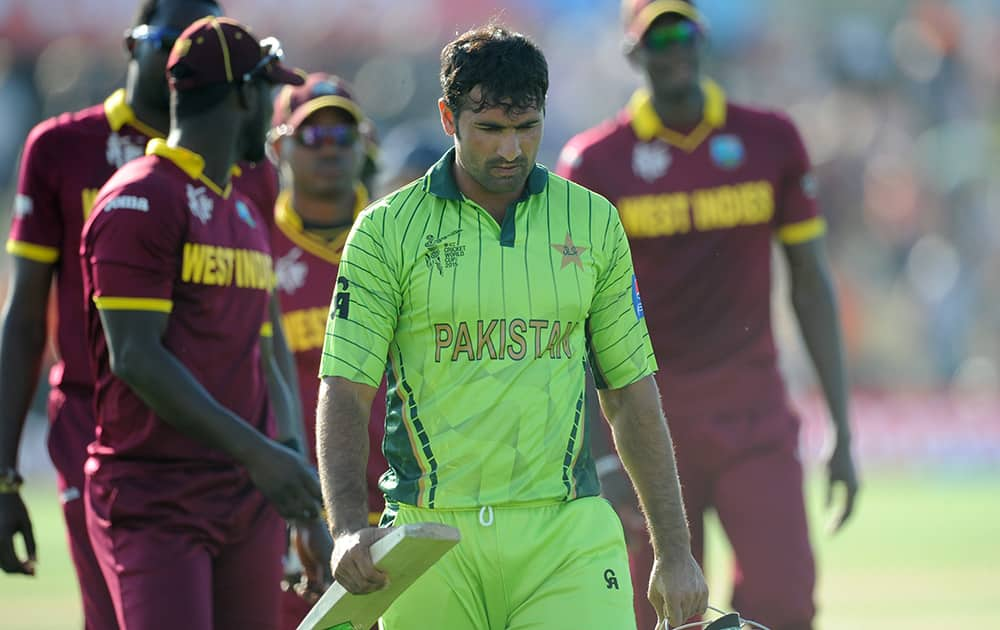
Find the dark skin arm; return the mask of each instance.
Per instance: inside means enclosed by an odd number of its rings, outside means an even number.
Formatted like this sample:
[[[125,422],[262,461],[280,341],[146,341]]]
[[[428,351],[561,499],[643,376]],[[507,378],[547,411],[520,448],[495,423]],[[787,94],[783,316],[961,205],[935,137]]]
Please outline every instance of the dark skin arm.
[[[315,474],[298,454],[270,440],[249,424],[218,403],[177,358],[161,342],[168,320],[168,314],[148,311],[102,310],[100,315],[108,345],[112,372],[129,386],[157,415],[185,435],[226,453],[245,466],[254,484],[272,502],[283,517],[313,519],[319,514],[321,494]]]
[[[708,590],[701,570],[691,554],[689,529],[682,501],[672,442],[661,407],[659,394],[654,378],[650,375],[622,388],[599,391],[601,406],[612,428],[616,448],[634,486],[647,521],[655,560],[649,584],[648,596],[661,621],[665,619],[673,626],[681,625],[684,621],[707,610]]]
[[[848,417],[848,402],[847,383],[836,296],[825,250],[825,239],[819,238],[800,244],[783,246],[789,266],[791,301],[808,351],[817,372],[828,406],[835,434],[834,448],[828,463],[827,506],[832,506],[834,491],[839,487],[843,488],[843,504],[834,517],[831,530],[838,531],[852,515],[859,486],[859,482],[852,454],[851,433]]]
[[[321,383],[317,413],[317,454],[325,504],[328,508],[328,524],[334,540],[334,550],[331,561],[334,579],[351,593],[362,594],[379,590],[387,584],[388,576],[373,566],[369,548],[373,543],[389,533],[390,529],[370,527],[368,523],[367,487],[365,474],[369,452],[369,438],[367,428],[376,388],[337,377],[324,377]]]
[[[13,256],[9,289],[0,326],[0,374],[4,375],[0,383],[0,472],[17,467],[20,440],[26,416],[37,385],[46,341],[46,321],[49,293],[55,266]],[[36,549],[30,517],[19,493],[0,494],[0,567],[7,573],[34,575]],[[18,533],[23,537],[28,556],[26,560],[18,559],[13,540]]]
[[[269,305],[270,320],[272,325],[272,335],[261,337],[261,354],[268,383],[269,397],[275,412],[278,433],[277,440],[284,443],[294,439],[300,453],[306,453],[306,445],[301,407],[298,398],[299,389],[294,362],[291,358],[283,334],[281,312],[276,296],[272,296]]]
[[[262,359],[267,377],[269,394],[276,416],[278,431],[277,441],[286,444],[293,440],[301,454],[305,454],[308,447],[304,427],[295,362],[284,339],[280,306],[276,295],[272,295],[269,305],[270,318],[273,332],[272,336],[261,338]],[[290,521],[290,543],[295,549],[303,568],[302,580],[288,586],[310,603],[315,603],[332,581],[328,560],[332,552],[332,540],[321,517],[307,520],[299,519]]]

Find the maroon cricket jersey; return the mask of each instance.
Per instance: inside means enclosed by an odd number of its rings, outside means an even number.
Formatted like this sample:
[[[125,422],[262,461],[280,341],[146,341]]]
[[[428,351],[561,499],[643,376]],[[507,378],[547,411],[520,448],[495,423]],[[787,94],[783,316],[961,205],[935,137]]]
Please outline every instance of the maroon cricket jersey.
[[[319,383],[318,376],[331,300],[336,281],[340,259],[349,231],[348,227],[327,239],[305,230],[302,220],[292,207],[290,192],[284,191],[279,195],[274,212],[275,227],[272,232],[272,254],[274,258],[277,282],[276,289],[282,313],[282,325],[287,343],[296,361],[303,417],[311,461],[316,462],[315,425]],[[369,424],[370,453],[367,472],[370,510],[382,510],[383,498],[378,488],[378,479],[389,468],[381,451],[386,408],[385,393],[382,388],[375,397]],[[355,217],[365,208],[369,200],[367,190],[360,185],[356,188]]]
[[[56,265],[57,345],[58,360],[51,370],[49,379],[51,386],[72,385],[91,388],[93,384],[81,309],[83,291],[79,256],[81,231],[99,190],[119,167],[143,155],[149,139],[163,136],[160,132],[139,120],[126,102],[124,89],[116,90],[104,103],[75,113],[66,113],[40,123],[29,134],[23,150],[10,232],[6,248],[11,255]],[[269,161],[256,165],[242,164],[242,173],[233,183],[260,208],[272,208],[277,194],[277,174]]]
[[[270,325],[268,303],[274,279],[268,229],[262,213],[240,191],[222,190],[202,174],[203,158],[185,149],[168,147],[163,140],[150,141],[146,156],[125,165],[101,189],[83,233],[81,249],[85,299],[85,324],[95,376],[96,441],[91,445],[88,472],[94,472],[106,461],[150,460],[232,464],[227,455],[186,436],[161,419],[126,384],[111,373],[107,346],[99,314],[101,310],[146,310],[170,313],[162,344],[179,359],[214,399],[263,433],[271,433],[273,425],[260,351],[261,328]]]
[[[683,133],[663,126],[646,91],[638,91],[619,116],[573,138],[562,151],[557,172],[609,198],[617,207],[629,238],[653,346],[661,371],[660,381],[667,413],[693,414],[739,408],[784,397],[771,327],[771,274],[772,238],[791,245],[819,237],[826,228],[815,203],[809,159],[794,125],[785,116],[728,103],[718,85],[706,80],[704,116],[700,123]]]
[[[125,90],[118,90],[103,103],[75,113],[66,113],[42,122],[31,131],[24,146],[9,238],[6,248],[12,255],[55,265],[56,276],[58,361],[50,371],[50,384],[57,387],[64,384],[91,387],[93,383],[81,311],[82,297],[82,281],[79,261],[80,233],[99,190],[116,170],[128,162],[143,155],[149,137],[159,137],[160,133],[137,119],[125,101]]]

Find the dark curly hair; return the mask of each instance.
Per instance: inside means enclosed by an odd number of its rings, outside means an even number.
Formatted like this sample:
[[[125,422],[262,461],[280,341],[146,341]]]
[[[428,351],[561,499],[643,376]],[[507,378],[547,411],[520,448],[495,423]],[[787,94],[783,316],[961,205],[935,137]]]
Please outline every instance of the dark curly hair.
[[[492,23],[466,32],[445,46],[441,54],[441,68],[440,79],[445,103],[457,117],[463,108],[478,112],[495,107],[502,107],[509,113],[533,108],[544,109],[548,85],[548,67],[545,57],[537,45],[524,35],[512,32],[502,26]],[[470,101],[469,94],[476,86],[480,86],[481,96],[477,101]]]

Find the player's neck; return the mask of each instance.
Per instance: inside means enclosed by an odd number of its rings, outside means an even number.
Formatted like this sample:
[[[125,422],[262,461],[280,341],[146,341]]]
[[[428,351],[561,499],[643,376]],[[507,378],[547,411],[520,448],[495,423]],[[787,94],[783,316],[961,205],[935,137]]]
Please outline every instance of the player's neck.
[[[169,111],[163,111],[150,107],[134,96],[133,92],[126,90],[126,103],[132,111],[137,120],[165,134],[170,127],[170,122]]]
[[[293,188],[290,203],[296,214],[300,217],[304,224],[326,227],[349,225],[353,222],[356,199],[356,193],[352,190],[345,191],[334,195],[318,196]]]
[[[204,161],[203,175],[215,184],[223,188],[228,185],[233,165],[237,162],[237,136],[240,131],[231,125],[221,124],[218,116],[210,117],[193,117],[171,128],[167,141],[167,145],[185,148],[201,156]]]
[[[454,179],[459,190],[464,196],[482,207],[495,219],[498,224],[502,224],[507,208],[522,195],[524,187],[527,183],[527,179],[517,191],[508,193],[493,193],[482,187],[456,160],[452,167]]]
[[[688,128],[695,125],[702,120],[704,109],[704,94],[700,86],[689,90],[668,94],[653,94],[653,106],[663,125],[669,128],[681,129]]]

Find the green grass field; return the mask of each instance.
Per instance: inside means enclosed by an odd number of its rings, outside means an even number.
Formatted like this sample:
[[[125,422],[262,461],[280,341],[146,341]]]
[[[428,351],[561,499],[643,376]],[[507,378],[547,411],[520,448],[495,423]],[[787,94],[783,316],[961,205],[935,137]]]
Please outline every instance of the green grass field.
[[[1000,500],[1000,474],[973,476],[878,476],[867,479],[855,519],[843,532],[831,538],[824,530],[821,487],[813,481],[808,494],[820,570],[818,630],[927,630],[945,627],[991,627],[1000,617]],[[62,630],[82,627],[74,578],[64,542],[61,518],[53,491],[33,486],[27,498],[36,525],[40,562],[36,579],[0,575],[0,626],[6,630]],[[709,574],[715,604],[728,602],[728,552],[715,523],[710,523]]]

